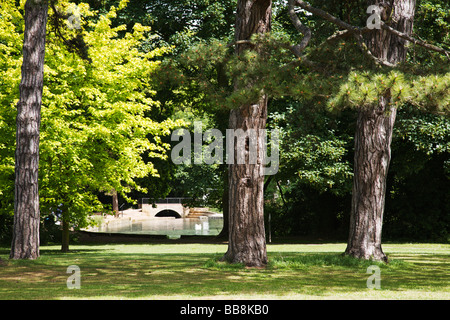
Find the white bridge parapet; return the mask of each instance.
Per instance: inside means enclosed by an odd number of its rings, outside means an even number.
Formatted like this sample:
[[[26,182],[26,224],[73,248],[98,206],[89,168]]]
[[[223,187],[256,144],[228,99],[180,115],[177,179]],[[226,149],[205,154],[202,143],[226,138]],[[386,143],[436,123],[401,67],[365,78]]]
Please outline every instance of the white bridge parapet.
[[[183,198],[173,198],[159,199],[155,202],[154,206],[150,203],[148,198],[143,198],[141,202],[142,213],[150,217],[157,217],[158,214],[162,214],[164,210],[164,212],[164,216],[169,213],[165,210],[169,210],[174,212],[173,215],[177,218],[184,218],[188,216],[189,212],[189,208],[184,206],[182,203]]]
[[[190,218],[214,218],[218,216],[218,214],[210,211],[208,207],[193,207],[191,208],[183,205],[182,200],[187,198],[173,198],[159,199],[153,203],[150,202],[148,198],[143,198],[139,205],[143,215],[151,218],[160,217]],[[219,216],[222,217],[221,213]]]

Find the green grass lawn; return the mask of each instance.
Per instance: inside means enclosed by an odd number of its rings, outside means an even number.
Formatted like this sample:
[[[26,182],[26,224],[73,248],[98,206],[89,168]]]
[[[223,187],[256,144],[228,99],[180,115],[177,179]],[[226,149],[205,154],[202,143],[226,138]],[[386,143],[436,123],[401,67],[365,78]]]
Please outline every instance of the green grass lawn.
[[[225,244],[113,244],[108,245],[72,245],[70,253],[62,254],[57,246],[41,246],[41,258],[33,261],[14,261],[8,259],[9,248],[0,246],[0,299],[446,299],[450,298],[449,276],[450,244],[384,244],[384,250],[392,261],[388,265],[378,264],[381,271],[381,289],[368,289],[366,282],[370,275],[365,272],[372,263],[340,256],[346,244],[268,244],[269,266],[265,269],[253,269],[221,263],[217,260],[226,250]],[[69,276],[66,272],[69,265],[77,265],[81,272],[81,288],[69,290],[65,282]]]

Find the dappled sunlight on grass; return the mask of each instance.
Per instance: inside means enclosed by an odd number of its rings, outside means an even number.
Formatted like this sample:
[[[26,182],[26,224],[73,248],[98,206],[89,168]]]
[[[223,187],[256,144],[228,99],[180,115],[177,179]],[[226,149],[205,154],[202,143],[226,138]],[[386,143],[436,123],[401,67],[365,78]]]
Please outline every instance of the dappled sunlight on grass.
[[[117,245],[73,246],[70,253],[63,255],[56,246],[41,247],[41,258],[33,261],[16,261],[8,259],[9,249],[0,249],[0,257],[4,263],[0,267],[0,299],[80,299],[97,298],[149,299],[168,298],[195,299],[199,298],[274,299],[327,299],[332,298],[355,299],[449,299],[449,283],[448,266],[450,259],[448,245],[429,245],[414,249],[410,246],[390,244],[387,252],[391,260],[389,264],[362,261],[341,255],[345,244],[305,245],[268,245],[268,252],[270,263],[266,269],[251,269],[218,261],[226,250],[226,244],[123,244]],[[367,289],[367,267],[373,264],[379,265],[381,272],[381,290]],[[81,289],[69,290],[66,285],[68,265],[78,265],[81,271]]]

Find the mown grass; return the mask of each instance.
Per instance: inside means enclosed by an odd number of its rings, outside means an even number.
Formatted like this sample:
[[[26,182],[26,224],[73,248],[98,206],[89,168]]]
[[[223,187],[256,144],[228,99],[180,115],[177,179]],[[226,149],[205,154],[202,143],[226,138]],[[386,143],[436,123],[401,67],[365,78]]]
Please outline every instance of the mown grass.
[[[387,244],[383,250],[389,254],[390,264],[367,261],[362,261],[341,255],[345,248],[345,244],[300,245],[296,244],[268,245],[269,265],[264,269],[254,269],[239,265],[231,265],[218,261],[227,248],[222,244],[116,244],[112,245],[86,245],[72,246],[72,252],[65,254],[61,253],[58,246],[41,246],[41,257],[33,261],[16,261],[8,259],[9,248],[0,248],[0,299],[210,299],[214,298],[229,299],[450,299],[448,266],[450,259],[450,246],[442,244]],[[68,276],[66,272],[69,265],[78,265],[81,271],[81,289],[68,290],[66,283]],[[367,274],[367,267],[374,264],[379,265],[381,272],[381,290],[367,289],[366,280],[372,274]]]
[[[276,255],[271,258],[266,268],[271,270],[280,269],[295,269],[307,269],[313,267],[326,267],[330,266],[338,268],[338,267],[349,268],[367,268],[370,266],[375,265],[381,268],[390,268],[388,269],[403,267],[410,265],[408,262],[401,260],[390,260],[388,264],[383,262],[357,259],[352,257],[340,254],[324,254],[318,253],[310,254],[296,255]],[[204,268],[214,268],[222,270],[235,270],[244,269],[246,265],[240,264],[229,264],[221,261],[221,256],[219,255],[205,262]]]

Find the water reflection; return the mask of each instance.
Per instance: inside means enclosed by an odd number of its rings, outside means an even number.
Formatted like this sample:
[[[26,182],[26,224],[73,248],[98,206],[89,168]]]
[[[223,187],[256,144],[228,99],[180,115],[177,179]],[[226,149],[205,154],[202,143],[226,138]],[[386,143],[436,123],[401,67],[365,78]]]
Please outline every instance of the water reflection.
[[[128,218],[107,220],[98,227],[88,229],[88,231],[97,232],[113,233],[136,234],[167,235],[168,236],[193,235],[218,235],[222,229],[223,225],[223,219],[220,217],[216,217],[182,218],[176,219],[172,217],[155,217],[157,218],[139,219],[139,220]]]

